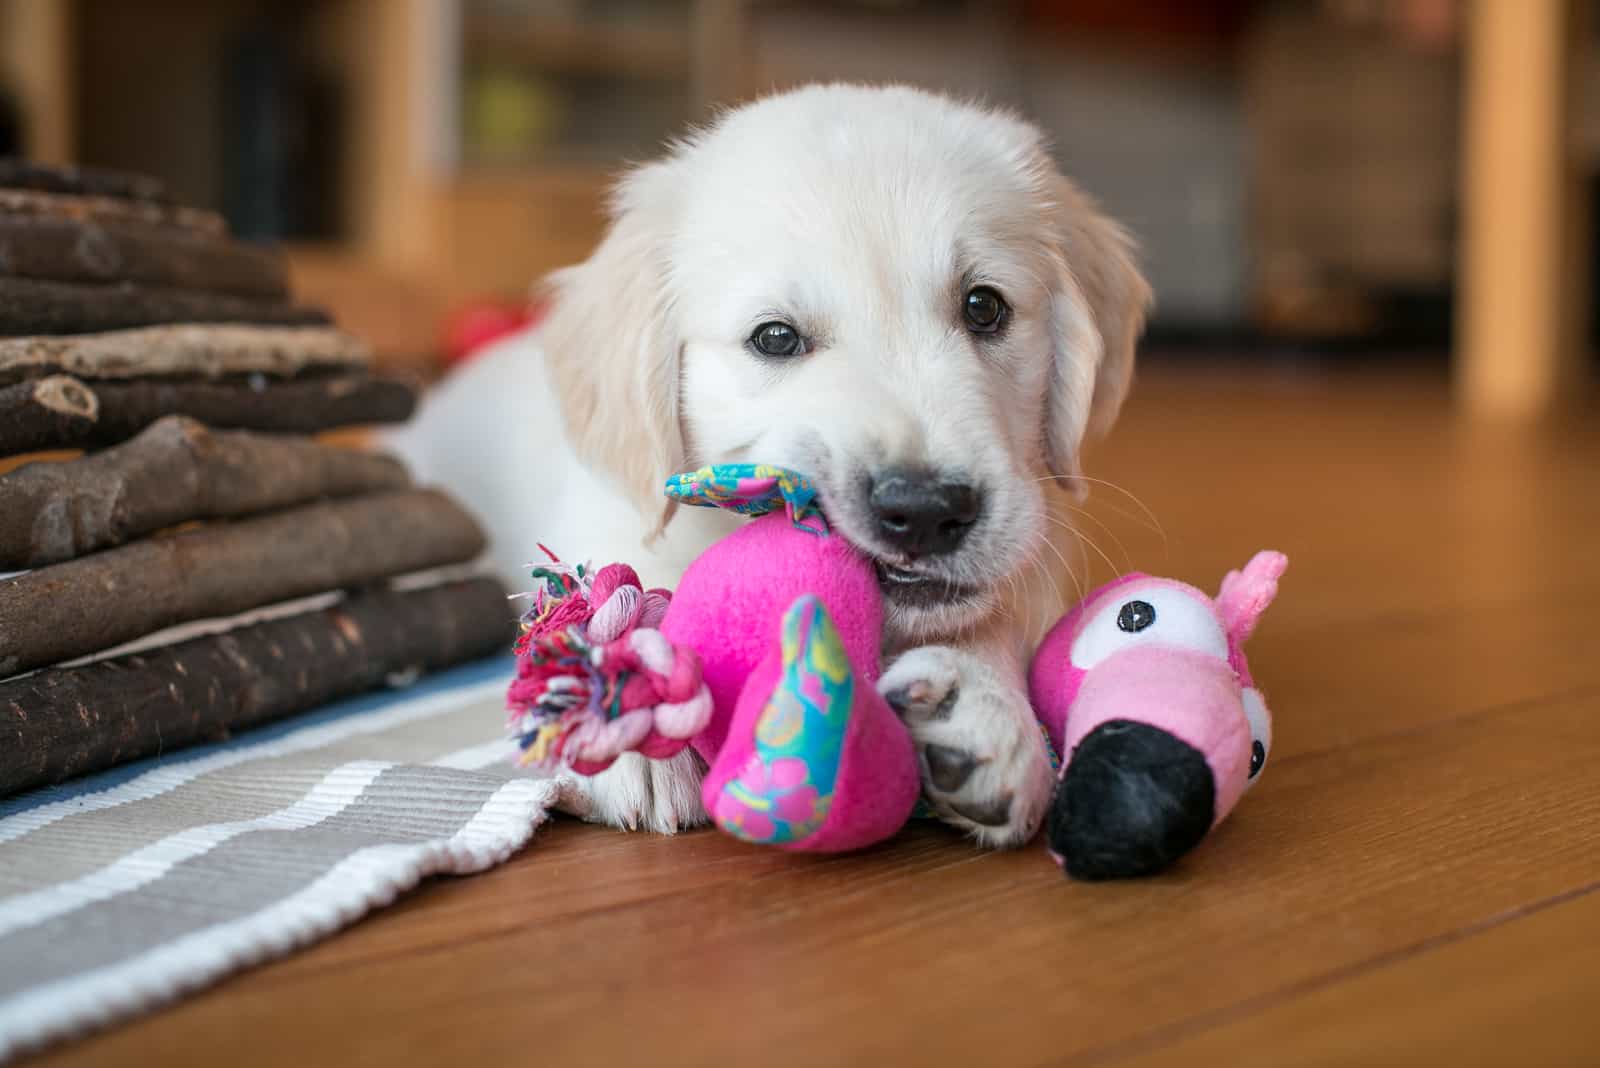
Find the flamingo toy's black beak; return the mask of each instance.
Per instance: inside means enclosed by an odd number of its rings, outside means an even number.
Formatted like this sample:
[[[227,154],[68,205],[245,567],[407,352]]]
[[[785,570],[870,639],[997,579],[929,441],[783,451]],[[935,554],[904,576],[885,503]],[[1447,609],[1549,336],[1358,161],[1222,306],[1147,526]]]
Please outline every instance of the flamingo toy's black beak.
[[[1170,866],[1201,842],[1213,823],[1215,790],[1212,772],[1203,754],[1183,741],[1157,728],[1126,720],[1111,720],[1096,727],[1079,742],[1055,791],[1047,823],[1047,842],[1069,877],[1093,881],[1154,875]]]

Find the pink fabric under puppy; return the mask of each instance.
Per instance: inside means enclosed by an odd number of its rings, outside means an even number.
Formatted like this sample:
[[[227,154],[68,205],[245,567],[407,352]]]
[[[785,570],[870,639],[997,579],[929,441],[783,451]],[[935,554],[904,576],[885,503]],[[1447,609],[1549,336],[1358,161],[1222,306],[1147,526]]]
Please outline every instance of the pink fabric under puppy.
[[[890,836],[908,820],[921,788],[914,747],[905,728],[877,692],[883,605],[872,565],[843,539],[797,528],[785,514],[774,514],[755,520],[712,547],[691,566],[678,587],[660,629],[671,642],[700,651],[704,678],[716,706],[710,724],[693,742],[711,767],[703,789],[708,809],[717,816],[717,803],[731,782],[756,793],[794,765],[780,760],[775,770],[757,755],[757,723],[772,694],[783,685],[782,641],[786,614],[808,596],[821,601],[850,665],[849,716],[837,745],[837,770],[819,805],[820,826],[794,841],[772,840],[788,848],[823,852],[859,848]],[[770,840],[752,830],[750,840]]]

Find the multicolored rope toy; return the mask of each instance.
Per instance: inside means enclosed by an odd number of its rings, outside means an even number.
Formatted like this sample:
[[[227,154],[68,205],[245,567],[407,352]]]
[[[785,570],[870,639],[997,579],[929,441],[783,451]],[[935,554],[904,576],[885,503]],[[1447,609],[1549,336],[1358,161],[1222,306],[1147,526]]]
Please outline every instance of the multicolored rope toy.
[[[796,471],[768,464],[724,464],[705,467],[669,478],[664,489],[667,496],[682,503],[702,507],[717,507],[747,516],[759,516],[783,509],[797,528],[824,535],[830,530],[817,499],[817,490],[811,481]]]
[[[543,584],[530,594],[534,602],[522,618],[517,675],[508,691],[508,730],[523,751],[520,763],[550,768],[565,765],[582,774],[596,774],[628,750],[658,759],[674,755],[708,724],[714,705],[701,676],[701,662],[694,650],[676,648],[657,630],[671,597],[667,590],[644,590],[635,570],[619,563],[593,571],[586,564],[566,565],[541,545],[551,562],[532,567],[532,576]]]

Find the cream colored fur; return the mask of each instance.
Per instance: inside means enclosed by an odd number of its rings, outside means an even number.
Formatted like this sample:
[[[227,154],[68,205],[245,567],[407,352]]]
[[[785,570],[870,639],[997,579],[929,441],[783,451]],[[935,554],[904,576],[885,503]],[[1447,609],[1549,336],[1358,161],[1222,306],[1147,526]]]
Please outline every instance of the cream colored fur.
[[[761,461],[801,468],[818,481],[838,531],[890,566],[904,563],[876,534],[865,496],[874,472],[910,463],[981,487],[985,511],[957,552],[917,563],[962,593],[934,605],[890,603],[890,668],[883,687],[898,694],[918,741],[970,751],[980,769],[955,797],[929,791],[940,814],[993,846],[1021,843],[1039,826],[1052,783],[1024,690],[1025,661],[1040,631],[1065,608],[1053,493],[1076,472],[1083,435],[1111,425],[1127,391],[1149,294],[1124,233],[1057,172],[1036,128],[1010,115],[911,89],[833,85],[804,88],[735,109],[619,182],[609,231],[590,259],[549,279],[554,311],[541,331],[502,344],[445,383],[398,442],[424,476],[451,484],[488,522],[496,565],[519,586],[540,541],[567,557],[634,562],[651,582],[671,585],[690,560],[737,521],[720,513],[664,507],[659,487],[669,473],[708,462]],[[583,814],[621,825],[671,830],[701,821],[693,762],[654,766],[633,758],[577,789]],[[978,338],[962,326],[961,299],[979,283],[1000,291],[1012,313],[1001,335]],[[808,354],[779,362],[753,352],[746,340],[761,322],[789,320],[812,344]],[[984,827],[958,814],[1011,794],[1015,801],[1004,825]],[[943,718],[919,716],[955,691]]]

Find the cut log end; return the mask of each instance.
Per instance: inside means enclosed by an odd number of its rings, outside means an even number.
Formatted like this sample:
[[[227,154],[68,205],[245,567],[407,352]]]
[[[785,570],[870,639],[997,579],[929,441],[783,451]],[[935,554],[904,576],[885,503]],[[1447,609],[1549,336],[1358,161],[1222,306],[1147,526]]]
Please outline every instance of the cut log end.
[[[312,434],[341,427],[402,422],[412,414],[417,400],[417,387],[408,381],[359,373],[314,375],[274,381],[261,375],[247,382],[140,379],[96,382],[91,386],[69,376],[53,376],[0,388],[0,456],[36,451],[116,444],[132,437],[167,415],[185,414],[212,427],[266,431],[282,434]],[[84,404],[93,405],[93,414],[87,414]]]
[[[0,386],[0,456],[4,456],[75,447],[94,436],[101,411],[97,394],[70,376],[50,376],[12,386]]]
[[[98,418],[99,402],[96,394],[79,381],[69,376],[55,374],[35,382],[32,391],[33,402],[44,409],[61,416],[81,418],[92,421]]]

